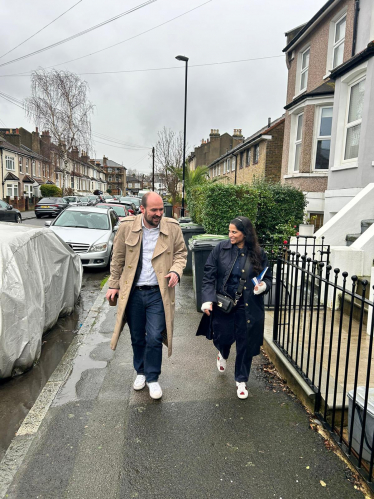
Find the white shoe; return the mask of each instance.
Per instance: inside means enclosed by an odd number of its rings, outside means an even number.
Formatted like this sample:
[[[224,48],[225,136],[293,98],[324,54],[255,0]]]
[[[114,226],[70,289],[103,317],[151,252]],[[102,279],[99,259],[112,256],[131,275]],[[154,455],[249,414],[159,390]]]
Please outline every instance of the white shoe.
[[[223,358],[221,353],[219,351],[217,358],[217,368],[220,373],[224,373],[226,369],[226,363],[227,361]]]
[[[152,382],[148,383],[147,381],[147,385],[149,389],[150,396],[151,398],[156,400],[161,398],[162,396],[162,390],[160,384],[157,382]]]
[[[140,390],[144,388],[145,387],[146,379],[144,375],[138,374],[134,382],[133,386],[134,390]]]
[[[244,399],[248,398],[248,391],[247,389],[246,382],[236,382],[237,391],[237,395],[239,399]]]

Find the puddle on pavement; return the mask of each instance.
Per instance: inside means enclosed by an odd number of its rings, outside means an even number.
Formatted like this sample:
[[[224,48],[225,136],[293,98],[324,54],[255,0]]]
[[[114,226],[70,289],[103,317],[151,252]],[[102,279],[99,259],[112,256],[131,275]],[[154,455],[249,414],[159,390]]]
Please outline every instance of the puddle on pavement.
[[[108,273],[107,271],[92,270],[84,271],[82,288],[80,300],[74,311],[70,316],[59,319],[57,323],[43,338],[43,344],[41,356],[37,364],[29,371],[17,377],[7,380],[0,381],[0,461],[4,455],[6,450],[33,404],[69,346],[92,306],[100,290],[100,284],[102,280]]]

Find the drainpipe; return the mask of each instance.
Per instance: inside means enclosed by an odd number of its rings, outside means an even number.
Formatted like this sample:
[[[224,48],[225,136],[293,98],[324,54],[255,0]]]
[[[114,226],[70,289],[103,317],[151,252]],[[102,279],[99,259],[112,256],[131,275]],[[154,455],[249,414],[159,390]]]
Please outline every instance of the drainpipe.
[[[352,55],[351,53],[352,58],[355,55],[356,49],[357,34],[358,20],[359,10],[360,12],[359,0],[355,0],[354,13],[353,33],[352,50]]]
[[[2,186],[2,198],[4,198],[4,187],[5,181],[4,183],[3,166],[3,150],[1,147],[0,151],[1,151],[0,157],[1,155],[1,170]]]
[[[234,185],[238,184],[237,183],[237,155],[233,154],[235,155],[233,155],[235,159],[235,170]]]

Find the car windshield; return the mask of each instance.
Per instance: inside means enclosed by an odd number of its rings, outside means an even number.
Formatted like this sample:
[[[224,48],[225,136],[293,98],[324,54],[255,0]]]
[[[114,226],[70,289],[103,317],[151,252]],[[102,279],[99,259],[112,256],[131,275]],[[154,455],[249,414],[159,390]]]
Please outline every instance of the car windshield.
[[[80,198],[81,202],[87,202],[89,200],[88,197],[82,197]]]
[[[76,202],[74,201],[76,201],[76,197],[74,196],[67,196],[62,199],[64,199],[68,201]]]
[[[39,202],[38,204],[55,204],[61,202],[66,202],[60,198],[42,198]]]
[[[122,206],[112,206],[112,207],[119,217],[124,217],[126,216],[126,212],[124,207]]]
[[[124,197],[120,199],[122,200],[120,201],[129,202],[135,204],[136,206],[140,206],[140,200],[138,198]]]
[[[61,227],[66,227],[83,228],[90,229],[109,230],[109,222],[108,217],[106,213],[88,212],[84,211],[80,212],[67,209],[58,217],[53,225]]]
[[[96,200],[97,198],[97,196],[93,196],[95,195],[87,197],[91,200]]]

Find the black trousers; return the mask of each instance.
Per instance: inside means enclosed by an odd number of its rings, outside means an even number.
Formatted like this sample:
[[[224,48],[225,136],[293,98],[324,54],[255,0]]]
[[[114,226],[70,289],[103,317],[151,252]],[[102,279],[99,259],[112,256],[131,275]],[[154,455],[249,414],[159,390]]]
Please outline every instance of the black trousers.
[[[250,372],[253,357],[249,355],[249,340],[246,321],[245,310],[243,299],[241,299],[238,304],[230,314],[225,314],[214,303],[212,324],[213,326],[213,343],[222,355],[224,359],[228,359],[232,344],[236,341],[235,380],[239,382],[247,382]]]

